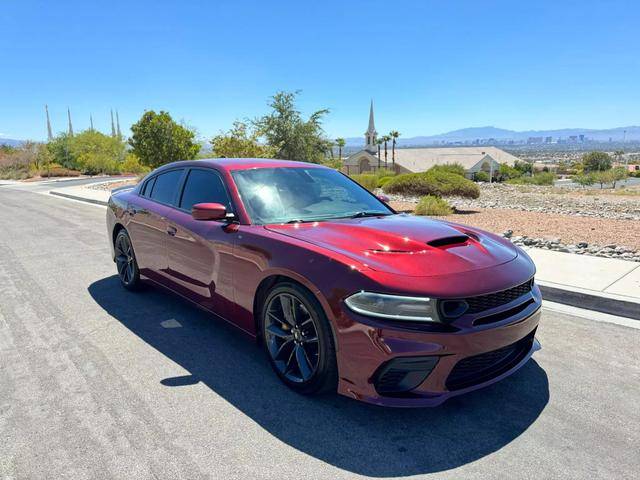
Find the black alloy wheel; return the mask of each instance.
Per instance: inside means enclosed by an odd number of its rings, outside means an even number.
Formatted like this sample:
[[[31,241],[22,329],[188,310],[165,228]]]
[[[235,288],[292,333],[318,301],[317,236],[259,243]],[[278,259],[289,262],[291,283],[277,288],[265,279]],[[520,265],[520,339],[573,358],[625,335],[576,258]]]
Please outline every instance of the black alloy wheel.
[[[283,382],[296,391],[307,394],[335,389],[337,382],[337,372],[334,347],[329,324],[317,300],[304,289],[294,284],[279,284],[270,293],[264,303],[262,318],[264,343],[272,366]]]
[[[118,274],[122,285],[129,290],[133,290],[138,288],[140,283],[140,276],[138,267],[130,238],[126,230],[121,230],[117,235],[114,245],[115,249],[115,258]]]

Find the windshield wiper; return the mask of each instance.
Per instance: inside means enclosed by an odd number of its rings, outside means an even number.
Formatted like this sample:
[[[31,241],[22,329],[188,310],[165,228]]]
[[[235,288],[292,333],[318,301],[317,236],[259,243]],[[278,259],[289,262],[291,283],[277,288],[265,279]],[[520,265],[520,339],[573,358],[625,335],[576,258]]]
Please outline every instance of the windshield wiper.
[[[360,211],[350,216],[350,218],[360,218],[364,217],[383,216],[390,215],[390,213],[377,211]]]

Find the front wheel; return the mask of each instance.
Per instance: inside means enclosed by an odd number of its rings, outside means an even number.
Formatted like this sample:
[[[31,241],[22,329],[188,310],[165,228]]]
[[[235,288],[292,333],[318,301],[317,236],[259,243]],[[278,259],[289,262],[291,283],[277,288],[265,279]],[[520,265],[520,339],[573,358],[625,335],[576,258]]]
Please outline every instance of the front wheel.
[[[118,232],[114,243],[115,251],[115,258],[118,275],[122,285],[129,290],[137,290],[141,284],[139,270],[130,238],[126,230],[123,229]]]
[[[329,323],[318,301],[308,292],[297,284],[286,283],[276,285],[268,294],[262,309],[262,324],[264,343],[272,367],[281,380],[288,386],[299,393],[312,394],[335,390],[337,385],[337,371],[335,349]]]

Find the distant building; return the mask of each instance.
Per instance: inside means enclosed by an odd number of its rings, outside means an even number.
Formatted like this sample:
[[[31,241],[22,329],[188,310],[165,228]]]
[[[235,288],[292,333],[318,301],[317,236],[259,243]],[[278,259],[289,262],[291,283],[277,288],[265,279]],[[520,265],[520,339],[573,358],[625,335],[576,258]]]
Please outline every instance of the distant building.
[[[415,148],[395,148],[395,164],[392,160],[392,150],[388,148],[388,160],[385,166],[384,151],[380,152],[382,159],[377,156],[376,132],[374,122],[373,104],[370,105],[369,126],[365,134],[365,143],[364,148],[350,155],[343,163],[343,172],[350,174],[355,174],[373,171],[379,168],[389,168],[401,173],[412,173],[423,172],[436,165],[457,163],[463,166],[467,177],[472,178],[474,174],[484,170],[486,173],[497,172],[501,164],[505,163],[511,166],[520,159],[494,146],[454,147]]]
[[[550,136],[546,136],[545,139],[545,143],[547,144],[551,144],[552,142],[552,137]]]
[[[527,140],[527,144],[539,144],[543,143],[543,138],[542,136],[539,136],[535,137],[529,137]]]

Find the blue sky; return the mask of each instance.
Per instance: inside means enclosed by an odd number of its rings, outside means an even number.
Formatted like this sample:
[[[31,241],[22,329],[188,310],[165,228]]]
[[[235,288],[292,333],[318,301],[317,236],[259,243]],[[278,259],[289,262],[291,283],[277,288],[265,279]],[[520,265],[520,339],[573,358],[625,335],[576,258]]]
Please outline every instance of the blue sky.
[[[98,129],[109,130],[109,108],[118,108],[124,131],[147,109],[164,109],[193,127],[205,138],[230,127],[233,120],[264,114],[268,97],[278,90],[302,90],[300,106],[304,113],[327,106],[331,111],[324,127],[330,136],[360,136],[366,128],[370,97],[375,101],[378,131],[399,130],[404,137],[434,134],[465,127],[490,125],[518,130],[572,127],[601,128],[640,124],[640,2],[540,1],[446,1],[344,2],[320,1],[118,1],[100,2],[4,0],[0,6],[0,134],[13,138],[43,139],[46,134],[43,106],[48,103],[55,131],[66,128],[66,106],[70,106],[76,131],[88,127],[90,112]]]

